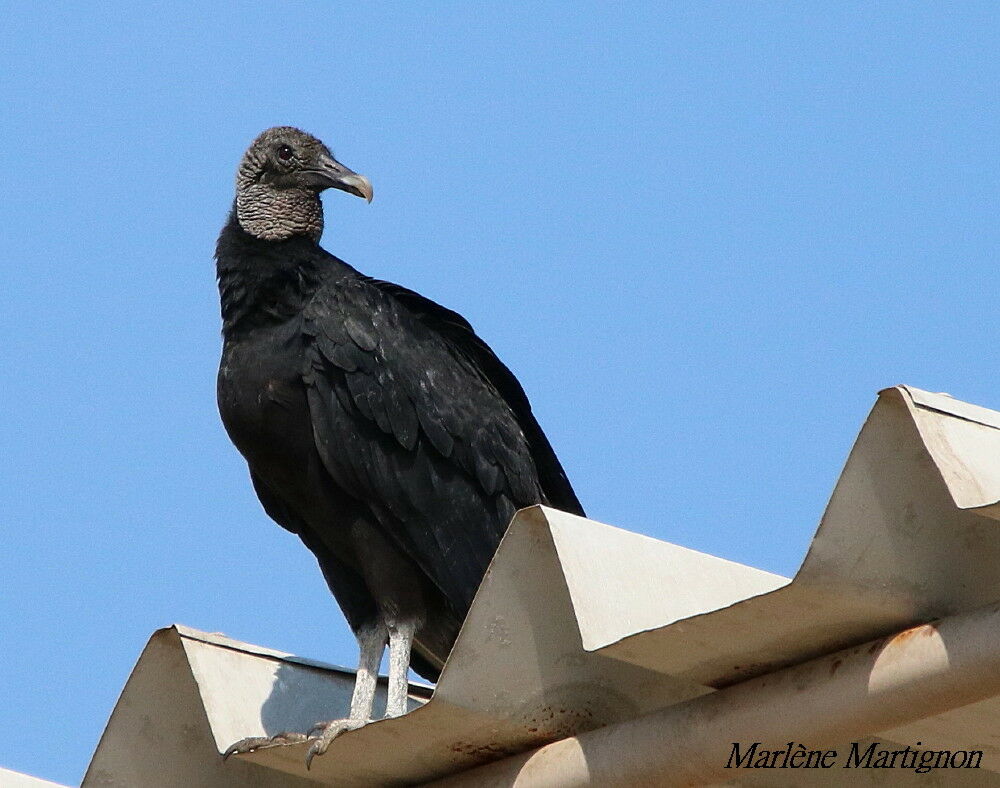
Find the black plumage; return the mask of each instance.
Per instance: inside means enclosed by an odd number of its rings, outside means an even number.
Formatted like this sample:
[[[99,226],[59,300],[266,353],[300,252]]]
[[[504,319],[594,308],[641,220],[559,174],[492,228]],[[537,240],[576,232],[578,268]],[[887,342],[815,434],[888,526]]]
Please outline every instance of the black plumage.
[[[247,152],[238,182],[240,196],[218,240],[216,258],[222,308],[224,345],[218,380],[218,406],[228,433],[249,464],[254,487],[268,515],[299,536],[316,557],[328,583],[356,634],[377,621],[391,633],[396,618],[415,622],[411,665],[423,676],[435,680],[501,537],[516,509],[539,503],[582,515],[583,511],[517,380],[463,317],[404,287],[368,277],[319,247],[317,227],[288,218],[293,211],[309,211],[325,182],[303,184],[282,172],[281,146],[302,150],[302,172],[326,171],[332,186],[371,198],[368,182],[335,162],[322,142],[288,127],[266,131]],[[286,192],[253,209],[264,188]],[[283,214],[260,220],[276,204]],[[308,162],[310,150],[323,166]]]

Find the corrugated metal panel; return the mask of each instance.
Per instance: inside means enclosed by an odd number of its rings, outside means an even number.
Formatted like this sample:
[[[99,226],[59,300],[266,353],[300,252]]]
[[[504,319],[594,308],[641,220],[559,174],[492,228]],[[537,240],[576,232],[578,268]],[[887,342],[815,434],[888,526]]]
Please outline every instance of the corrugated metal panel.
[[[264,773],[340,785],[413,784],[600,726],[616,723],[764,674],[938,618],[972,611],[1000,598],[1000,541],[995,520],[1000,500],[1000,414],[943,396],[901,386],[882,392],[853,448],[803,564],[792,580],[538,506],[518,514],[492,563],[431,701],[404,717],[379,722],[340,737],[306,774],[303,744],[262,750],[211,767],[220,778],[255,765]],[[349,682],[341,673],[310,668],[242,646],[227,646],[188,631],[178,631],[184,664],[175,666],[195,690],[185,713],[206,718],[206,764],[231,742],[245,736],[306,729],[316,720],[342,715],[348,706]],[[897,740],[983,745],[989,754],[983,765],[1000,768],[996,701],[985,701],[886,733]],[[105,747],[118,748],[113,717],[94,762],[102,761]],[[147,782],[143,785],[195,785],[199,782]],[[962,740],[976,730],[989,732],[974,742]],[[254,782],[261,785],[297,785],[302,782]],[[269,661],[267,670],[252,660]]]

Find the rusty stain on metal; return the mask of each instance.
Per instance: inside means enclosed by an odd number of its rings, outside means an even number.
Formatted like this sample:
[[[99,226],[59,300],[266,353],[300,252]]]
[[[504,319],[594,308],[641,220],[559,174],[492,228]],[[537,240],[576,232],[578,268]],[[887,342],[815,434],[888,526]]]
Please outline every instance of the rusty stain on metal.
[[[481,764],[507,757],[517,752],[517,749],[511,749],[495,745],[470,742],[456,742],[450,746],[451,751],[468,759],[471,763]]]
[[[882,641],[882,650],[896,646],[918,636],[929,637],[936,635],[938,631],[937,626],[937,622],[930,622],[906,629]]]

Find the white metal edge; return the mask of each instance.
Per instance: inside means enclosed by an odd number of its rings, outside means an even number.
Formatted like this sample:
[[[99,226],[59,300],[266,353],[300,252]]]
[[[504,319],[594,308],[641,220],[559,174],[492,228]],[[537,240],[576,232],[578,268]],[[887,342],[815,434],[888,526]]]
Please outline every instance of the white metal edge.
[[[68,788],[67,786],[11,770],[0,768],[0,785],[3,788]]]
[[[904,384],[879,391],[880,395],[893,389],[905,392],[916,406],[934,410],[942,413],[974,422],[1000,430],[1000,412],[957,399],[946,393],[934,393]]]
[[[996,449],[1000,457],[1000,412],[956,400],[945,394],[933,394],[913,387],[901,385],[879,392],[879,396],[895,394],[909,411],[927,452],[941,476],[956,507],[960,509],[977,511],[987,517],[998,518],[997,508],[1000,503],[1000,479],[994,469],[983,459],[984,455],[992,456],[993,446],[989,445],[986,452],[984,445],[996,443]]]
[[[661,628],[682,620],[724,609],[742,601],[772,592],[789,584],[788,578],[725,559],[546,507],[538,507],[550,532],[560,568],[567,584],[585,651],[595,651],[639,633]],[[630,566],[629,573],[608,571],[596,579],[594,556],[599,550],[604,556],[600,563],[606,567]]]

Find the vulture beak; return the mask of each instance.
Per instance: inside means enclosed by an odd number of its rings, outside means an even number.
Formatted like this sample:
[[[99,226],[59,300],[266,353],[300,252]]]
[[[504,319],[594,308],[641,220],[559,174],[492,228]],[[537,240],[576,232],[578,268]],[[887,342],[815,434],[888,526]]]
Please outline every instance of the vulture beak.
[[[338,162],[330,156],[321,155],[317,166],[304,172],[310,185],[320,190],[328,188],[335,188],[366,199],[370,203],[373,197],[373,190],[370,181],[364,176],[356,173]]]

